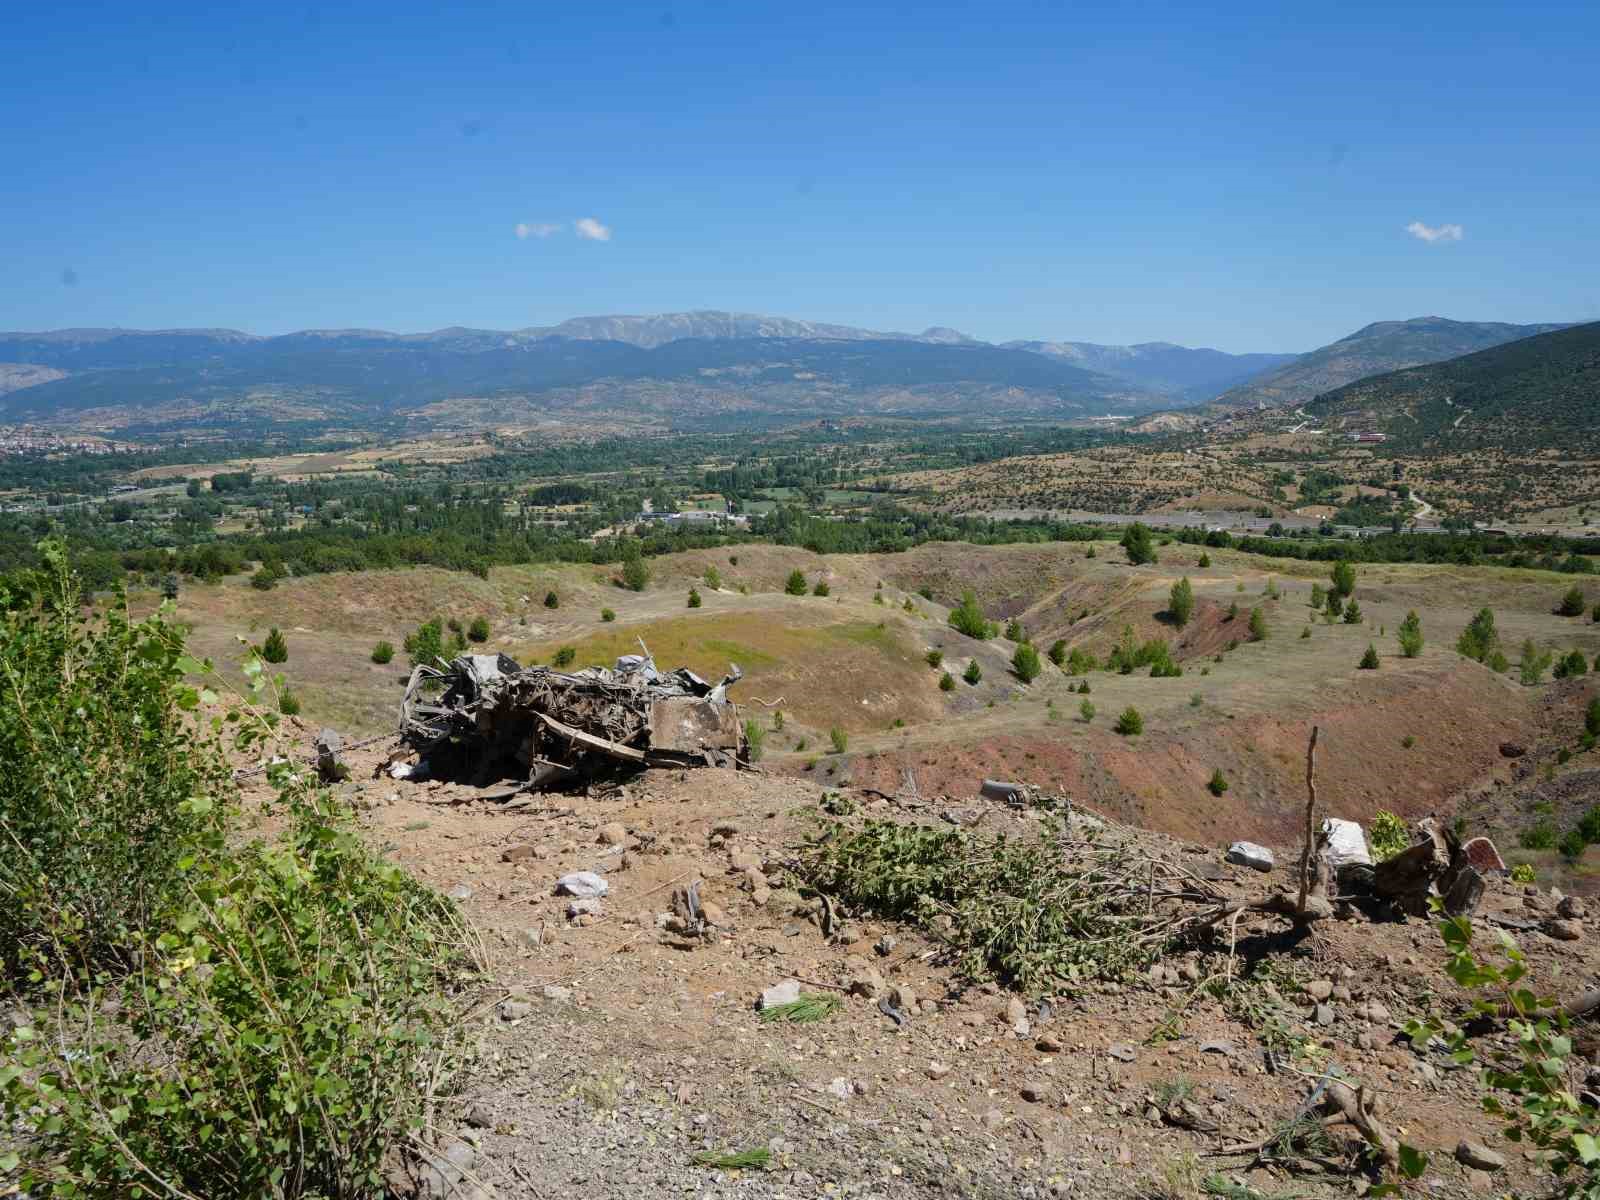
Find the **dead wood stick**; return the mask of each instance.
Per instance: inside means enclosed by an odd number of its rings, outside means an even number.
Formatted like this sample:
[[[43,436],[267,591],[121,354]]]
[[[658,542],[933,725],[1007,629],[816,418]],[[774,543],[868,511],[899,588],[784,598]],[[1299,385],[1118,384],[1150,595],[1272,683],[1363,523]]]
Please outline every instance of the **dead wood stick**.
[[[1314,774],[1315,753],[1320,727],[1312,726],[1306,757],[1306,782],[1308,794],[1305,819],[1305,837],[1300,866],[1300,882],[1297,909],[1304,913],[1310,881],[1310,866],[1313,846],[1316,797]]]

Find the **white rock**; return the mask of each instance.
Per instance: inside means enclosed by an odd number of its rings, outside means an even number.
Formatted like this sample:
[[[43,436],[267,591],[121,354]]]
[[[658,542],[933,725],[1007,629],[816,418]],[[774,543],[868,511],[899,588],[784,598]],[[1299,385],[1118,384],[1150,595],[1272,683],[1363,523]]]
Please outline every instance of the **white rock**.
[[[562,876],[555,885],[555,894],[572,896],[580,899],[600,897],[607,894],[610,887],[604,878],[593,872],[581,871]]]
[[[1262,872],[1269,872],[1275,867],[1275,860],[1271,849],[1246,841],[1239,841],[1232,844],[1226,854],[1226,861]]]
[[[775,1007],[794,1002],[800,999],[800,983],[795,980],[787,980],[766,989],[762,993],[759,1007],[763,1009]]]
[[[1332,866],[1336,871],[1348,865],[1373,865],[1362,826],[1357,822],[1331,817],[1322,821],[1322,831],[1326,836],[1328,857]]]

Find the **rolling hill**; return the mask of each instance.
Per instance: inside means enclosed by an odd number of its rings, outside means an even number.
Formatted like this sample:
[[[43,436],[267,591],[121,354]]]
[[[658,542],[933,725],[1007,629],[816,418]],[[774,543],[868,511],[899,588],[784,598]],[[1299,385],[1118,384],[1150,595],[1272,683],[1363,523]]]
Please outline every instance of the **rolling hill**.
[[[1301,404],[1320,394],[1373,375],[1438,362],[1565,327],[1560,324],[1519,325],[1488,322],[1459,322],[1435,316],[1373,323],[1333,343],[1310,352],[1254,380],[1222,393],[1215,402],[1219,409],[1266,408]]]
[[[1600,449],[1600,321],[1540,334],[1442,362],[1367,378],[1323,394],[1304,407],[1329,429],[1382,431],[1401,445],[1455,450]]]

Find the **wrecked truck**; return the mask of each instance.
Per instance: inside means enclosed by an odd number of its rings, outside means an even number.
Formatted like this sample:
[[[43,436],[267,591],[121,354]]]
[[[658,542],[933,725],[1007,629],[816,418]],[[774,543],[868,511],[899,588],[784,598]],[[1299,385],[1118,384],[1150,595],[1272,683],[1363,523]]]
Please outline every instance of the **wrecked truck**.
[[[620,657],[613,668],[593,667],[567,672],[540,666],[525,668],[506,655],[464,655],[437,666],[417,665],[410,676],[400,710],[400,737],[435,777],[454,778],[481,787],[498,780],[517,779],[520,792],[556,787],[658,766],[747,766],[743,729],[736,705],[727,698],[727,690],[743,676],[737,665],[715,686],[684,667],[662,673],[647,653]]]

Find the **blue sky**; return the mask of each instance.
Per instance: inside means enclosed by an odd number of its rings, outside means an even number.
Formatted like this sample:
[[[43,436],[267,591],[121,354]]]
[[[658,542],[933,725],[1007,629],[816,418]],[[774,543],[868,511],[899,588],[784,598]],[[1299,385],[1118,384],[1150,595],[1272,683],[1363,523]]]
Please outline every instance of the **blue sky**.
[[[1034,4],[413,5],[41,5],[8,17],[0,85],[0,328],[229,326],[267,333],[314,327],[525,327],[585,314],[725,307],[896,330],[947,324],[981,337],[1176,342],[1235,350],[1307,350],[1374,320],[1430,314],[1521,322],[1600,318],[1600,5],[1556,5]]]

